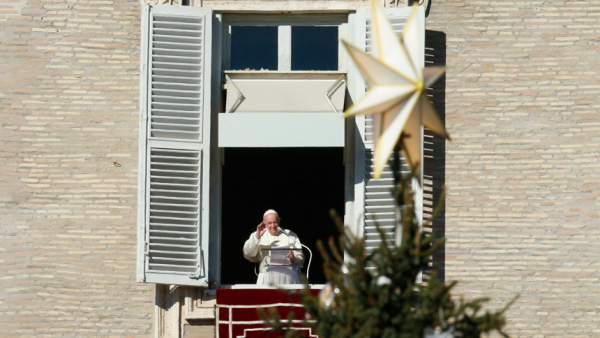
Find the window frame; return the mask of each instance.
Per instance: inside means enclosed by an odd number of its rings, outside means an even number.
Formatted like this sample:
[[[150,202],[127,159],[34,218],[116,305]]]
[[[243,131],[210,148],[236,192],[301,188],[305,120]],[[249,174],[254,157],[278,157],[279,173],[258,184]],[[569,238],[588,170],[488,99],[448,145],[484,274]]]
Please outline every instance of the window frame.
[[[291,72],[292,57],[291,53],[292,51],[291,30],[292,26],[338,26],[338,39],[348,39],[348,14],[343,14],[278,14],[224,14],[222,25],[223,29],[222,40],[223,51],[222,64],[222,70],[231,70],[231,26],[278,26],[278,69],[273,71],[284,72]],[[338,42],[338,71],[347,71],[347,55],[343,49],[341,42]]]
[[[338,26],[339,38],[344,39],[360,47],[365,47],[364,31],[366,22],[365,18],[367,11],[358,9],[355,13],[331,14],[228,14],[216,13],[209,9],[213,16],[207,16],[207,22],[211,23],[211,29],[207,31],[205,49],[206,74],[203,78],[205,97],[203,104],[205,115],[208,119],[203,125],[203,135],[208,143],[199,142],[198,146],[204,151],[206,156],[202,163],[203,195],[202,221],[199,230],[201,236],[202,264],[202,275],[192,279],[182,274],[171,276],[167,273],[156,278],[150,278],[145,267],[147,253],[146,228],[146,209],[149,204],[147,199],[148,189],[146,184],[148,157],[146,147],[148,140],[146,134],[150,93],[147,68],[151,63],[151,55],[146,53],[149,43],[142,38],[140,82],[140,138],[138,198],[138,253],[137,280],[141,282],[202,286],[220,286],[220,253],[222,245],[220,210],[220,165],[223,160],[222,152],[218,150],[216,139],[218,133],[217,123],[210,122],[223,112],[223,70],[228,70],[230,62],[230,35],[224,33],[229,31],[231,25],[268,25],[287,26],[291,32],[291,26]],[[364,115],[346,120],[345,161],[354,165],[346,165],[345,174],[347,187],[346,198],[345,223],[350,225],[357,233],[363,234],[361,218],[365,201],[364,194],[364,145],[365,126]],[[341,44],[338,48],[338,71],[348,73],[348,93],[354,102],[365,93],[365,84],[356,67],[348,62],[348,56]],[[186,16],[191,14],[190,8],[183,8],[168,6],[155,6],[157,11]],[[142,37],[148,33],[148,6],[145,6],[142,17]],[[422,189],[416,199],[422,213]],[[288,56],[291,69],[291,39],[286,39],[289,43]],[[278,69],[281,73],[287,71]]]

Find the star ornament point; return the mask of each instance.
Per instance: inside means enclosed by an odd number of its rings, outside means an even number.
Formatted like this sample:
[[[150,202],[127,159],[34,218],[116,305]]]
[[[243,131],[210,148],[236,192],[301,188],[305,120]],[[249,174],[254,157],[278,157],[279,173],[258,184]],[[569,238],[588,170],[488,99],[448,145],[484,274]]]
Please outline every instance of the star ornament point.
[[[369,88],[365,95],[345,111],[345,116],[348,117],[360,114],[373,115],[375,140],[375,178],[379,178],[397,143],[401,141],[401,148],[405,158],[418,177],[421,176],[419,162],[421,158],[421,124],[439,136],[450,140],[443,123],[426,94],[426,88],[430,86],[444,74],[446,67],[422,67],[424,56],[424,40],[420,30],[424,30],[423,15],[417,15],[418,5],[414,5],[410,16],[400,38],[395,33],[379,1],[372,0],[372,20],[374,36],[371,55],[345,41],[343,44],[364,78]]]

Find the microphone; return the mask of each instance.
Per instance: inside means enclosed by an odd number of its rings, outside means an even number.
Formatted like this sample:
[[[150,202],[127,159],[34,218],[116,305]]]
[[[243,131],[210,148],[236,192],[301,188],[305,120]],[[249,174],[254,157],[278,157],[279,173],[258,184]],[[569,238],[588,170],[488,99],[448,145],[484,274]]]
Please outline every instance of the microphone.
[[[307,246],[300,243],[300,245],[308,250],[310,254],[309,258],[309,262],[307,268],[307,282],[308,284],[309,276],[309,272],[312,259],[312,251]],[[287,237],[292,238],[292,236],[286,232],[280,227],[278,227],[280,232],[287,236]]]

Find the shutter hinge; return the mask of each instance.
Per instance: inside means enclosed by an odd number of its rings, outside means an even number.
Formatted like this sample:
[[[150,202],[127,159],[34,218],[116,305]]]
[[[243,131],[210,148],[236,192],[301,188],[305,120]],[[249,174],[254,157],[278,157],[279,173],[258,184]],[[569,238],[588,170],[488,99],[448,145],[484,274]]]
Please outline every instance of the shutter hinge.
[[[148,242],[145,241],[144,244],[144,254],[147,258],[149,256],[148,249]]]
[[[197,268],[196,272],[190,272],[189,277],[189,278],[194,279],[198,279],[199,277],[199,272],[200,264],[197,264],[196,268]]]

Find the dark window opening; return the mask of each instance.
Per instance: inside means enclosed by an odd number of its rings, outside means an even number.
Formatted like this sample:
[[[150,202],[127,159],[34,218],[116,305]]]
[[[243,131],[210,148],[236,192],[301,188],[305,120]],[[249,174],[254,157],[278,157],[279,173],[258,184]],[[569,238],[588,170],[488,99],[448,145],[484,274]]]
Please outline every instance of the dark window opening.
[[[334,208],[341,217],[344,212],[344,181],[343,148],[226,148],[222,178],[222,233],[221,256],[221,284],[255,284],[257,278],[254,272],[255,264],[244,259],[242,252],[244,243],[262,220],[263,213],[268,209],[276,209],[281,217],[281,227],[295,232],[303,244],[308,246],[313,252],[313,258],[310,270],[310,284],[322,284],[326,282],[322,268],[322,259],[315,244],[320,238],[325,244],[330,236],[337,236],[338,232],[329,215],[329,209]],[[309,253],[305,249],[306,262],[301,272],[306,275]]]
[[[278,66],[278,27],[274,26],[231,26],[231,70],[277,70]]]
[[[292,26],[291,69],[295,71],[307,70],[324,71],[333,71],[338,70],[338,26],[331,27],[311,26]]]

